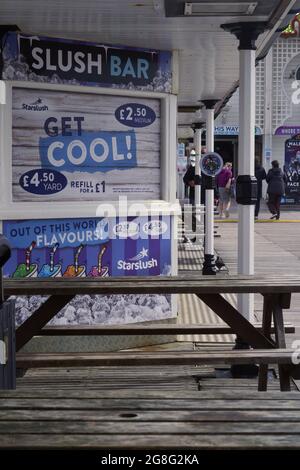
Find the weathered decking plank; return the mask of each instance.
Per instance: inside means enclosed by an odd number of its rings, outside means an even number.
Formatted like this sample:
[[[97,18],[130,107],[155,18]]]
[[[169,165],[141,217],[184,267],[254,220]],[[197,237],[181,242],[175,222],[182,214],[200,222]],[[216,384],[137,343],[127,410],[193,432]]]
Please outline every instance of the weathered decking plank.
[[[66,421],[70,422],[91,421],[95,422],[100,421],[119,422],[123,422],[130,419],[130,422],[158,422],[165,421],[166,417],[161,410],[139,410],[135,413],[131,412],[131,417],[124,417],[124,413],[128,415],[125,410],[97,410],[97,413],[93,410],[68,410],[63,412],[60,410],[34,410],[34,412],[30,409],[11,409],[7,410],[0,410],[0,425],[5,421],[16,421],[21,422],[42,421],[53,422]],[[193,410],[168,410],[167,415],[168,422],[237,422],[267,422],[278,423],[276,422],[300,423],[300,410],[282,410],[277,407],[275,409],[261,410],[235,410],[234,413],[230,409],[224,410]]]
[[[1,448],[12,449],[103,449],[132,449],[136,450],[141,449],[176,449],[180,448],[189,449],[211,449],[215,450],[228,449],[284,449],[299,449],[299,434],[283,434],[279,435],[273,434],[250,434],[246,435],[232,434],[227,435],[214,433],[210,435],[206,434],[149,434],[145,435],[137,434],[131,434],[127,435],[121,434],[108,435],[104,434],[92,435],[79,434],[73,435],[53,435],[45,433],[40,435],[34,434],[20,434],[1,436],[0,444]]]

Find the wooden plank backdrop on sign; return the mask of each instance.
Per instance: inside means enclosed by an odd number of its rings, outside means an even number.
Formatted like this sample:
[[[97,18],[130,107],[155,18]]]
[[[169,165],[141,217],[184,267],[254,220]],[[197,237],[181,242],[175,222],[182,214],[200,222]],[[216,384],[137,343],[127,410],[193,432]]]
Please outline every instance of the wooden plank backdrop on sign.
[[[127,195],[129,199],[149,199],[154,200],[160,198],[160,99],[137,98],[130,96],[118,96],[31,89],[19,88],[14,88],[12,98],[12,173],[13,189],[13,202],[55,201],[63,201],[70,202],[82,200],[91,201],[116,200],[120,194]],[[57,126],[58,139],[62,137],[62,118],[69,118],[66,125],[71,125],[71,131],[75,132],[74,139],[78,133],[121,132],[130,132],[134,131],[136,139],[136,154],[137,166],[119,169],[117,163],[113,170],[100,171],[90,168],[88,162],[84,166],[81,171],[74,172],[63,169],[42,165],[40,154],[40,138],[49,138],[46,132],[45,123],[49,117],[54,118],[58,121],[49,123],[50,132]],[[37,169],[42,167],[56,170],[65,175],[68,181],[66,188],[54,194],[33,194],[23,189],[19,183],[21,175],[32,169]],[[153,123],[144,127],[129,127],[120,123],[115,116],[115,112],[119,107],[130,103],[134,103],[150,107],[154,111],[156,118]],[[77,187],[71,187],[70,182],[90,182],[94,187],[97,183],[105,181],[105,192],[89,192]],[[78,123],[74,118],[84,118],[79,129]],[[65,148],[62,154],[65,158]]]

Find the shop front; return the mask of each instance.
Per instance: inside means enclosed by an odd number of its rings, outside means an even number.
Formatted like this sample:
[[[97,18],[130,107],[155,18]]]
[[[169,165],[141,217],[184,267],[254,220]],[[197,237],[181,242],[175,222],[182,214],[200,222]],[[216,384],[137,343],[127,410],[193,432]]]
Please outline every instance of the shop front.
[[[3,275],[15,278],[93,277],[165,275],[177,273],[176,232],[177,205],[175,192],[176,170],[171,163],[169,156],[176,153],[176,96],[172,93],[173,65],[171,52],[138,49],[27,35],[10,31],[3,37],[3,79],[1,83],[1,183],[3,196],[0,208],[3,232],[12,243],[13,253]],[[104,323],[121,323],[172,318],[176,313],[176,298],[154,296],[117,296],[92,298],[85,296],[77,299],[56,316],[53,324]],[[17,299],[17,324],[23,322],[43,299],[39,297]]]

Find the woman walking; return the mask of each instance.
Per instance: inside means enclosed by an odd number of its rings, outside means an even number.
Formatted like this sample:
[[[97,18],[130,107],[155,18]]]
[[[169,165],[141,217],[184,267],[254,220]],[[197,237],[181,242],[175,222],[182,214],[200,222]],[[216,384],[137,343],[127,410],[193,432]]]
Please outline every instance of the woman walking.
[[[223,212],[228,219],[229,216],[229,211],[231,200],[231,194],[232,172],[232,165],[230,162],[226,162],[221,172],[217,175],[216,180],[217,185],[219,194],[219,210],[220,218],[223,218]]]
[[[257,180],[257,200],[255,206],[255,219],[258,219],[259,212],[260,208],[260,201],[262,197],[262,183],[266,178],[266,174],[265,170],[261,165],[259,161],[259,159],[256,155],[255,160],[255,176]]]
[[[285,176],[282,171],[279,167],[279,161],[275,160],[271,162],[272,166],[267,175],[266,180],[268,184],[267,192],[268,194],[268,207],[272,215],[271,219],[279,220],[280,216],[280,205],[281,199],[285,192]]]

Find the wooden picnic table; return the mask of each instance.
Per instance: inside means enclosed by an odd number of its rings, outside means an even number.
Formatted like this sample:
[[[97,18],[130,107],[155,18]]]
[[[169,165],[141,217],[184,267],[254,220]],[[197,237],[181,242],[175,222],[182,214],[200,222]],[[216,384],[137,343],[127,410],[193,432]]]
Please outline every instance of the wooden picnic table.
[[[16,348],[18,352],[33,336],[39,335],[48,322],[67,304],[77,295],[87,294],[91,295],[140,294],[172,294],[187,293],[194,294],[209,307],[230,327],[232,332],[253,348],[267,350],[277,348],[281,350],[286,348],[284,324],[282,308],[290,308],[291,293],[300,292],[300,277],[288,276],[227,276],[222,278],[207,276],[179,276],[121,277],[93,279],[89,278],[73,279],[58,278],[54,279],[4,279],[4,293],[6,297],[13,295],[44,295],[50,297],[16,330]],[[264,299],[262,330],[253,325],[234,307],[221,295],[226,293],[261,293]],[[283,364],[277,360],[279,366],[281,390],[290,390],[290,375],[294,373],[297,368]],[[263,363],[260,367],[259,390],[265,390],[267,385],[267,375],[268,365]],[[274,321],[275,341],[271,338],[271,328],[272,316]],[[135,334],[133,326],[132,333],[128,327],[127,334]],[[114,328],[118,335],[118,326]]]

